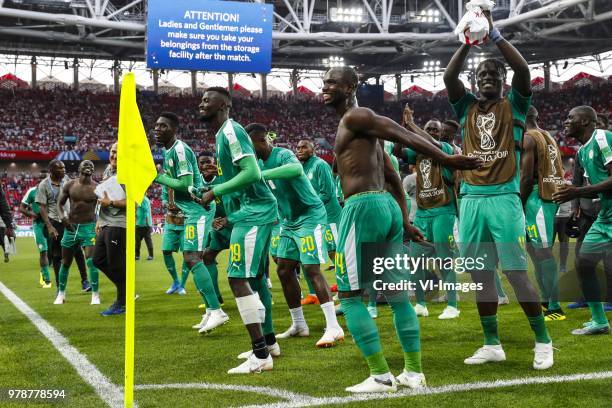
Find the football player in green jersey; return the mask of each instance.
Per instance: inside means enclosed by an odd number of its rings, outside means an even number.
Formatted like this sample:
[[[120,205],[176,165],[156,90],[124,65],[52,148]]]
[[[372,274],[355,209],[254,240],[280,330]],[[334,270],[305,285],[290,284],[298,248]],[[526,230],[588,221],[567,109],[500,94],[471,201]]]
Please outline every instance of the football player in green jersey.
[[[568,117],[564,123],[565,135],[579,140],[582,144],[576,156],[579,165],[585,170],[585,174],[589,180],[589,185],[581,187],[577,186],[568,186],[552,195],[556,203],[566,202],[578,198],[589,198],[597,195],[600,200],[601,207],[598,217],[586,234],[578,255],[577,270],[583,292],[591,313],[592,319],[581,327],[571,332],[576,335],[585,335],[606,334],[610,333],[610,326],[606,316],[601,298],[600,288],[596,273],[596,266],[605,257],[612,257],[612,132],[595,128],[597,119],[595,110],[588,106],[578,106],[570,111]]]
[[[309,335],[309,329],[305,319],[300,301],[300,288],[295,271],[301,262],[306,275],[310,278],[326,320],[326,327],[323,337],[316,343],[316,347],[332,347],[339,341],[344,341],[344,332],[337,322],[332,297],[327,283],[320,270],[320,265],[325,263],[326,244],[324,238],[324,233],[327,222],[326,208],[304,173],[304,169],[291,150],[272,146],[267,137],[268,131],[264,125],[255,123],[247,125],[246,129],[253,143],[257,156],[263,163],[263,177],[277,199],[279,212],[282,219],[280,226],[280,238],[277,251],[277,271],[292,318],[292,326],[277,338],[287,338],[297,336],[305,337]]]
[[[463,172],[459,226],[459,247],[462,258],[486,261],[483,268],[469,271],[474,282],[481,285],[484,289],[476,291],[476,301],[484,336],[484,345],[463,362],[470,365],[504,361],[506,357],[499,338],[497,323],[498,298],[494,278],[498,259],[504,273],[510,282],[535,336],[533,369],[549,369],[554,363],[552,341],[546,327],[537,291],[529,279],[527,272],[527,260],[524,247],[525,241],[525,221],[520,198],[520,148],[523,136],[525,115],[531,103],[530,67],[515,47],[503,38],[493,24],[490,12],[485,10],[484,15],[489,19],[491,39],[514,72],[511,89],[503,97],[503,85],[506,79],[505,63],[496,59],[487,59],[480,63],[476,70],[476,78],[480,99],[466,89],[459,77],[471,48],[463,43],[455,53],[444,72],[444,80],[448,93],[448,99],[462,126],[463,154],[482,158],[485,163],[482,168]]]
[[[393,248],[402,248],[404,229],[413,240],[423,241],[423,235],[410,225],[406,208],[406,198],[400,178],[393,166],[390,158],[384,151],[383,140],[404,144],[451,168],[476,168],[482,165],[481,159],[457,155],[449,156],[425,139],[405,129],[390,119],[376,114],[369,109],[357,107],[356,93],[358,81],[357,71],[349,67],[335,67],[326,72],[323,82],[323,102],[334,109],[340,118],[335,143],[336,161],[345,199],[338,230],[339,238],[336,252],[335,267],[339,295],[349,331],[367,362],[370,369],[370,376],[364,381],[345,390],[357,393],[380,392],[392,392],[397,390],[397,384],[384,357],[377,327],[361,298],[363,290],[374,288],[366,282],[371,278],[372,266],[366,257],[363,244],[367,243],[387,246],[373,256],[386,258],[401,255]],[[405,290],[385,292],[393,313],[395,328],[404,353],[404,369],[397,379],[400,384],[413,388],[421,388],[426,384],[421,365],[419,322]]]
[[[559,206],[552,201],[552,195],[557,189],[565,184],[561,153],[556,142],[549,133],[540,128],[537,123],[538,113],[534,106],[530,106],[526,118],[526,125],[527,131],[524,135],[521,163],[521,197],[525,211],[527,239],[527,249],[535,268],[536,278],[541,292],[546,321],[565,320],[565,315],[558,300],[558,269],[557,264],[553,256],[552,247],[554,243],[554,228],[555,216]]]
[[[275,198],[263,180],[252,143],[244,128],[229,117],[232,101],[228,91],[220,87],[211,87],[204,92],[199,108],[200,120],[206,123],[215,134],[218,172],[221,182],[203,194],[200,201],[205,207],[219,196],[222,200],[227,216],[215,223],[215,229],[220,229],[227,225],[231,225],[230,247],[230,258],[228,262],[228,276],[230,287],[236,299],[238,309],[251,340],[252,350],[238,356],[248,358],[244,363],[228,371],[229,374],[245,374],[270,370],[273,368],[272,356],[280,355],[280,349],[276,341],[272,320],[272,302],[265,276],[265,264],[268,256],[270,239],[273,224],[277,219],[277,204]],[[201,195],[199,191],[194,191],[195,196]]]
[[[27,191],[19,205],[19,210],[23,215],[32,219],[35,242],[39,252],[40,278],[40,284],[42,288],[51,288],[51,282],[49,272],[49,267],[47,237],[46,227],[40,215],[40,205],[36,203],[37,185]],[[41,183],[47,176],[47,174],[41,172],[38,179]]]
[[[188,145],[176,137],[179,121],[175,113],[167,112],[162,112],[155,125],[156,142],[165,148],[163,167],[164,172],[157,175],[155,182],[174,190],[174,201],[176,205],[185,215],[183,241],[183,253],[184,259],[193,276],[197,288],[207,306],[206,312],[200,324],[199,333],[206,333],[227,322],[229,318],[221,308],[214,287],[209,271],[202,261],[201,254],[203,250],[206,233],[211,228],[215,207],[214,202],[206,209],[194,201],[189,193],[189,188],[198,188],[202,186],[202,181],[195,154]]]

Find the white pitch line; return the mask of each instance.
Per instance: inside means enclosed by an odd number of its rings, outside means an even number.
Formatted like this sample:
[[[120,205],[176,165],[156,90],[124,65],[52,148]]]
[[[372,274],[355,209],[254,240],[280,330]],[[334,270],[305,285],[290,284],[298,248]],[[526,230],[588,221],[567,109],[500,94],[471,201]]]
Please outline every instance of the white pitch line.
[[[147,390],[170,389],[195,389],[218,390],[222,390],[246,392],[261,394],[279,398],[289,401],[306,401],[310,399],[316,399],[316,397],[309,396],[304,394],[300,394],[285,390],[262,386],[255,386],[213,383],[174,383],[170,384],[150,384],[136,385],[134,390]]]
[[[97,367],[88,360],[86,356],[80,353],[76,348],[69,344],[69,341],[58,331],[1,282],[0,283],[0,292],[22,313],[31,321],[34,325],[53,345],[68,362],[72,365],[83,380],[93,387],[95,391],[104,402],[109,406],[113,408],[122,408],[124,405],[122,389],[114,384],[105,376],[99,371]]]
[[[287,402],[243,406],[240,408],[296,408],[303,407],[324,406],[364,401],[392,399],[415,396],[440,394],[460,392],[516,386],[538,384],[557,383],[590,380],[599,380],[612,378],[612,371],[603,371],[590,373],[566,375],[542,377],[533,377],[485,382],[479,382],[459,384],[453,384],[435,387],[430,387],[419,390],[403,390],[396,393],[364,394],[342,397],[332,397],[324,398],[308,397],[302,401],[300,399]]]

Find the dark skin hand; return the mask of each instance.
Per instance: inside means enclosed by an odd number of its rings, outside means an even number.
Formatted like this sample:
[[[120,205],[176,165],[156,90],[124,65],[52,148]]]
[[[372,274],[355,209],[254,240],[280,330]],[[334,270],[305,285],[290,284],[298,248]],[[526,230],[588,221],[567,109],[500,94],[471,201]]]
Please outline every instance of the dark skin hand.
[[[214,229],[218,231],[224,228],[228,225],[228,221],[227,217],[218,217],[214,219],[212,224],[213,228]]]
[[[533,190],[533,187],[538,176],[537,167],[537,151],[536,144],[532,136],[525,132],[523,139],[523,149],[521,155],[521,164],[520,193],[523,206],[525,206],[527,199]]]
[[[612,192],[612,163],[608,163],[606,167],[609,177],[604,181],[600,183],[581,187],[571,186],[567,186],[563,189],[553,194],[553,201],[559,204],[578,198],[589,198],[596,194],[607,192]]]

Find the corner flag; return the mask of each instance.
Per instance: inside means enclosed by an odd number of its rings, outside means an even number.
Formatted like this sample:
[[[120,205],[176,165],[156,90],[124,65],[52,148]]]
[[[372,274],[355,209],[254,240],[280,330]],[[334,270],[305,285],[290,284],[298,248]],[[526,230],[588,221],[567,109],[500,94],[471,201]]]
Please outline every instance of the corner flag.
[[[126,309],[125,332],[125,373],[124,406],[130,408],[134,407],[134,361],[135,299],[135,205],[141,203],[148,188],[153,181],[157,173],[156,169],[136,101],[136,91],[134,73],[127,73],[123,78],[121,90],[118,134],[117,181],[125,185],[127,194],[126,207],[127,212],[126,227]]]

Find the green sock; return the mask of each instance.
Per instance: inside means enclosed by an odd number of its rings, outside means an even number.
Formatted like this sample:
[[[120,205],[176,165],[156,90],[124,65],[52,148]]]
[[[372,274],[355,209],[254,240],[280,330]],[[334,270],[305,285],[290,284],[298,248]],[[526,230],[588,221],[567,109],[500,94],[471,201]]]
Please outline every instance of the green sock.
[[[185,261],[183,260],[182,266],[182,270],[181,277],[180,285],[182,288],[186,288],[185,287],[189,274],[190,271]]]
[[[210,275],[206,267],[202,262],[198,262],[191,270],[193,274],[193,278],[200,293],[202,297],[206,302],[209,308],[213,310],[221,308],[217,298],[212,282]]]
[[[219,298],[221,294],[218,284],[218,270],[217,265],[214,261],[212,264],[206,265],[207,268],[210,274],[215,292]],[[265,275],[264,278],[265,280]]]
[[[170,254],[166,255],[165,253],[163,256],[165,265],[173,280],[173,284],[175,284],[179,282],[176,270],[176,268],[174,259],[171,252]]]
[[[272,299],[271,294],[267,286],[266,277],[264,273],[260,278],[249,278],[249,282],[252,290],[258,294],[265,308],[265,319],[262,325],[262,331],[265,336],[274,332],[272,317]]]
[[[540,273],[542,277],[544,299],[549,302],[548,305],[549,310],[553,310],[560,309],[560,304],[558,301],[558,265],[552,257],[539,262]]]
[[[360,297],[342,298],[341,302],[348,329],[361,352],[365,357],[372,375],[389,373],[389,368],[383,354],[380,339],[377,328],[373,320],[370,316]]]
[[[483,329],[484,337],[484,345],[501,345],[499,338],[498,331],[497,319],[497,315],[492,315],[490,316],[480,316],[481,324]]]
[[[425,271],[421,269],[413,275],[414,282],[416,282],[415,289],[415,295],[417,304],[424,306],[426,306],[425,295],[422,285],[424,281],[425,277]]]
[[[43,277],[43,279],[46,283],[51,281],[50,280],[49,267],[48,265],[41,267],[41,273]]]
[[[302,275],[303,275],[308,287],[309,294],[315,296],[316,296],[316,292],[312,283],[310,279],[305,272],[303,268],[303,266],[301,266],[302,268]]]
[[[591,312],[592,318],[593,321],[598,324],[607,324],[608,322],[607,317],[606,317],[602,302],[587,302],[588,305]]]
[[[402,294],[394,296],[393,298],[389,297],[388,300],[393,313],[393,320],[396,332],[403,350],[405,359],[405,369],[408,371],[421,372],[420,334],[419,321],[413,308],[409,301],[408,296]]]
[[[502,283],[498,273],[496,272],[498,271],[493,271],[495,279],[496,288],[498,296],[499,297],[505,297],[506,295],[505,291],[504,291]]]
[[[92,258],[87,258],[86,260],[87,270],[88,268],[89,282],[90,284],[93,292],[98,292],[99,286],[99,270],[94,266]]]
[[[66,288],[69,272],[69,268],[61,264],[59,274],[59,291],[60,291],[64,292]]]
[[[527,317],[531,327],[534,332],[536,336],[536,343],[549,343],[552,341],[550,337],[547,329],[545,323],[544,317],[542,313],[537,316],[529,316]]]
[[[452,289],[447,291],[447,302],[448,306],[451,306],[457,308],[458,303],[457,302],[457,294],[456,290]],[[451,269],[443,270],[444,282],[455,284],[456,282],[456,273]]]

